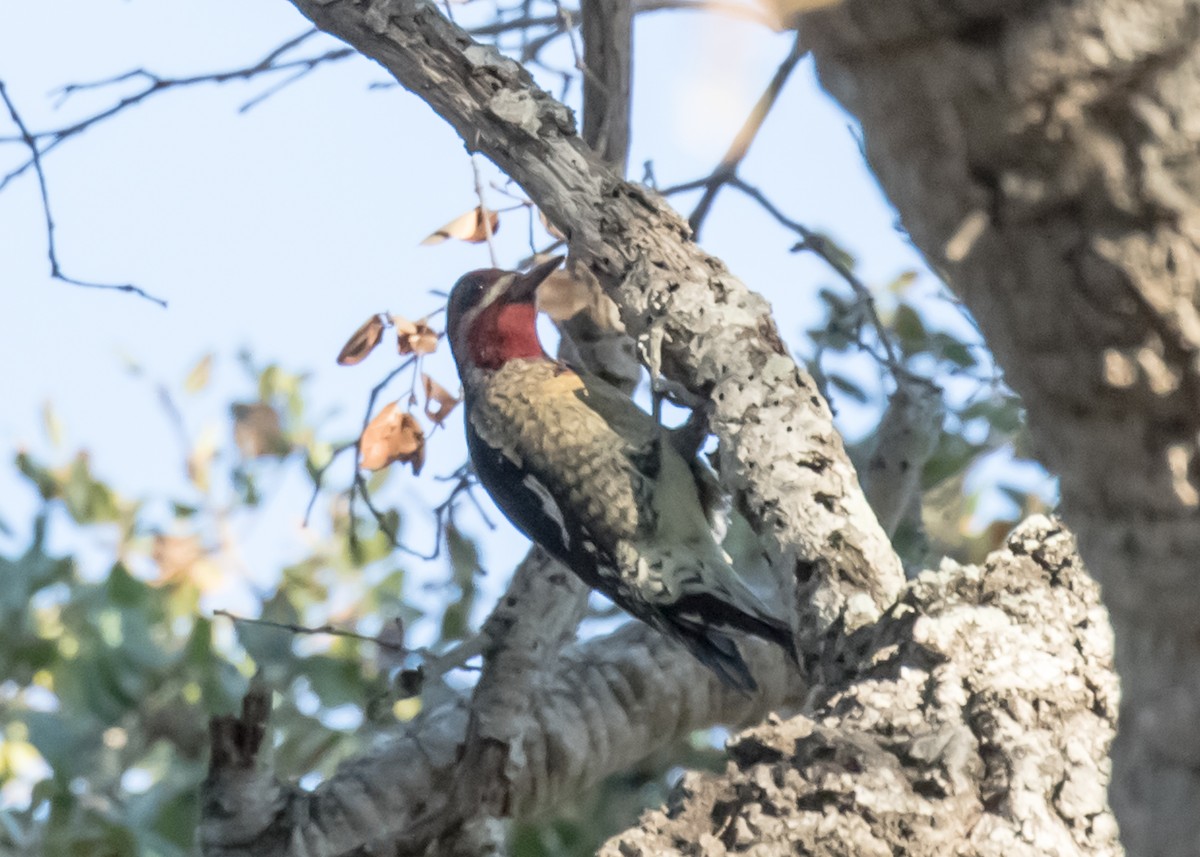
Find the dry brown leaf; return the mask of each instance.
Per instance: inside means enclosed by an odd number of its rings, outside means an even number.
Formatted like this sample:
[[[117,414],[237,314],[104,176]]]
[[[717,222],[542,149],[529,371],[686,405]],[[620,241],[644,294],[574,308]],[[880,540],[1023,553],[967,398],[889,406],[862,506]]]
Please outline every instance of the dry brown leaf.
[[[244,458],[250,459],[268,455],[284,456],[290,451],[290,445],[283,434],[279,415],[273,407],[262,402],[236,403],[231,408],[234,419],[234,435],[235,443]]]
[[[566,269],[553,271],[537,288],[537,308],[556,322],[567,320],[590,305],[592,296],[591,290],[586,282],[573,276]]]
[[[478,206],[456,218],[435,231],[420,242],[421,246],[435,245],[452,238],[472,243],[481,243],[487,240],[490,226],[490,234],[497,233],[499,226],[499,214],[494,211],[488,211],[486,224],[482,207]]]
[[[368,356],[381,340],[384,329],[384,321],[377,313],[359,327],[342,348],[337,359],[338,365],[356,365]]]
[[[549,235],[561,241],[565,241],[567,236],[552,223],[540,209],[538,210],[539,220]]]
[[[440,426],[460,400],[431,378],[428,374],[422,373],[424,392],[426,400],[425,411],[427,417]]]
[[[424,462],[425,444],[424,433],[416,419],[408,412],[402,409],[398,401],[385,406],[370,422],[360,438],[360,463],[362,467],[371,470],[379,470],[396,461],[412,464],[414,474],[419,474]]]
[[[397,332],[397,348],[400,355],[413,354],[423,355],[433,353],[437,347],[439,334],[430,327],[424,318],[414,322],[410,321],[402,316],[392,314],[391,321]]]

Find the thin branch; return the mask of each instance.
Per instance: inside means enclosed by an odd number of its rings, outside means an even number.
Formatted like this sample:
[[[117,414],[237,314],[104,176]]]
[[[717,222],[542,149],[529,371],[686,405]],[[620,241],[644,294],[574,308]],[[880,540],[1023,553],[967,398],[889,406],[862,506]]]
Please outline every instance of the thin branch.
[[[403,642],[397,642],[378,636],[364,635],[328,624],[316,627],[305,626],[293,623],[280,622],[258,618],[241,617],[224,609],[215,609],[212,615],[228,618],[236,624],[250,624],[284,630],[299,635],[326,635],[342,637],[376,644],[382,648],[395,652],[404,653],[408,651]]]
[[[167,305],[166,300],[159,298],[132,284],[108,284],[81,280],[67,275],[63,270],[58,257],[55,234],[55,224],[52,215],[46,179],[41,160],[42,155],[35,138],[29,131],[8,94],[4,82],[0,79],[0,97],[4,102],[13,121],[20,133],[19,139],[27,146],[31,154],[30,163],[34,170],[37,179],[44,216],[47,241],[47,252],[52,278],[71,285],[86,288],[117,291],[135,294],[166,309]]]
[[[775,206],[761,189],[749,184],[736,175],[730,177],[726,183],[753,199],[779,223],[795,232],[802,239],[791,249],[794,253],[805,249],[814,253],[835,271],[851,288],[864,306],[872,324],[876,328],[884,355],[883,362],[898,379],[909,377],[910,373],[903,365],[897,356],[886,327],[880,318],[874,298],[870,290],[838,255],[831,250],[828,240],[800,223],[789,218]]]
[[[470,159],[474,177],[474,188],[478,199],[480,212],[480,221],[483,225],[486,243],[489,251],[490,260],[494,269],[499,267],[498,257],[493,238],[493,232],[490,219],[491,212],[487,207],[483,184],[481,169],[477,157],[473,154]]]
[[[766,13],[755,5],[717,0],[639,0],[633,3],[633,13],[652,13],[662,11],[677,11],[711,13],[764,26],[776,32],[782,32],[783,28],[778,19]],[[493,36],[540,27],[557,27],[552,37],[564,34],[557,26],[561,24],[563,15],[541,15],[523,14],[519,17],[504,21],[498,21],[466,29],[471,35],[479,37]],[[564,8],[563,12],[573,21],[581,19],[579,9]]]
[[[146,80],[144,88],[119,100],[105,109],[63,127],[39,132],[28,132],[18,137],[0,137],[0,143],[26,142],[30,139],[44,143],[37,154],[43,156],[70,138],[144,101],[152,96],[169,90],[202,84],[221,84],[234,80],[249,80],[261,75],[287,71],[298,72],[286,80],[242,105],[238,112],[245,112],[272,94],[323,64],[351,57],[355,52],[348,48],[337,48],[315,56],[277,63],[279,55],[304,41],[312,33],[305,33],[274,49],[255,64],[238,69],[179,78],[163,78],[141,67],[114,77],[92,82],[69,84],[59,90],[59,105],[75,92],[104,88],[135,79]],[[11,181],[36,165],[32,158],[15,168],[0,180],[0,192]]]
[[[314,484],[313,492],[307,505],[303,519],[303,526],[308,527],[312,512],[321,490],[324,477],[328,470],[342,453],[355,447],[357,442],[353,441],[344,444],[334,449],[328,461],[313,472]]]
[[[524,31],[532,27],[558,26],[561,20],[559,14],[535,16],[527,15],[506,21],[499,21],[469,29],[468,32],[475,36],[490,36],[503,34],[516,30]]]
[[[718,0],[638,0],[634,5],[634,13],[650,13],[658,11],[691,11],[716,14],[762,25],[776,32],[782,32],[785,28],[778,18],[769,14],[764,11],[765,4],[751,4]]]
[[[708,178],[701,183],[705,191],[689,218],[689,225],[698,240],[701,227],[721,189],[737,176],[737,171],[799,61],[807,52],[801,37],[798,33],[788,54],[778,67],[769,84],[756,103],[725,154]]]

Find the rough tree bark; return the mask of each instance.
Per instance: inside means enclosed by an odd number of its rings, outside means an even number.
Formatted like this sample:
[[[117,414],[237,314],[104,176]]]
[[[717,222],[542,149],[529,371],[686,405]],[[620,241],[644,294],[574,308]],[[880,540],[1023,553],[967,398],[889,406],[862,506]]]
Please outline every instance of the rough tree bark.
[[[536,87],[519,65],[472,41],[428,3],[303,3],[298,4],[314,21],[380,61],[407,87],[421,94],[461,132],[469,146],[487,154],[523,184],[550,219],[569,233],[571,249],[618,301],[628,331],[657,368],[714,404],[711,422],[721,442],[721,474],[744,515],[761,531],[775,565],[796,582],[797,618],[809,682],[829,681],[843,670],[836,645],[845,631],[869,624],[894,600],[904,580],[897,560],[863,496],[823,399],[782,347],[765,303],[691,242],[686,224],[661,200],[614,175],[575,134],[571,113]],[[746,712],[762,713],[806,691],[778,653],[747,646],[764,689],[754,700],[730,699],[676,649],[653,640],[654,658],[637,657],[640,629],[601,644],[601,652],[641,667],[641,673],[618,672],[603,664],[561,694],[561,666],[532,680],[538,730],[513,729],[493,783],[473,783],[475,795],[497,786],[508,793],[484,808],[506,813],[520,809],[533,793],[569,797],[571,784],[591,782],[612,770],[611,760],[638,758],[676,732],[641,724],[667,722],[691,728],[718,722],[746,723]],[[203,840],[211,853],[267,853],[264,849],[297,847],[297,853],[341,853],[357,847],[422,849],[431,839],[456,834],[464,819],[462,809],[435,808],[397,788],[396,774],[369,778],[353,765],[311,797],[276,783],[252,752],[233,765],[215,766],[206,788]],[[450,792],[459,795],[464,771],[452,762],[478,752],[471,746],[451,754]],[[553,748],[544,767],[531,765],[527,744]],[[578,735],[581,721],[598,741],[561,743],[561,734]],[[247,725],[229,719],[218,725],[218,739]],[[538,623],[544,602],[536,601],[525,613]],[[421,763],[409,775],[428,779],[429,766]],[[423,721],[414,732],[447,730]],[[623,734],[610,730],[619,723],[638,724]],[[687,718],[680,718],[679,699],[688,699]],[[272,813],[261,812],[268,795]],[[373,758],[362,765],[380,771]]]
[[[1115,727],[1116,682],[1110,668],[1111,632],[1095,586],[1078,561],[1071,538],[1053,521],[1037,517],[1023,524],[983,567],[947,565],[918,577],[884,619],[861,633],[867,638],[858,678],[831,693],[809,715],[770,721],[739,737],[731,746],[730,770],[723,776],[689,774],[669,808],[644,818],[640,828],[616,837],[601,850],[602,857],[751,854],[760,857],[806,854],[853,857],[969,855],[1087,857],[1120,854],[1115,821],[1106,808],[1107,748]]]
[[[435,841],[461,846],[487,817],[543,810],[682,732],[714,722],[750,724],[776,706],[805,704],[806,717],[770,724],[737,743],[730,778],[689,778],[674,817],[661,816],[611,846],[622,854],[657,851],[795,853],[796,842],[831,853],[1018,853],[1105,854],[1119,850],[1103,794],[1114,697],[1105,615],[1063,529],[1052,521],[1032,521],[984,569],[947,567],[904,585],[898,562],[868,507],[815,385],[785,353],[764,302],[692,243],[686,224],[655,195],[620,180],[576,137],[571,113],[535,87],[518,65],[477,44],[422,0],[292,0],[312,21],[378,61],[526,189],[609,293],[652,368],[713,402],[723,484],[765,540],[775,565],[792,576],[805,681],[795,679],[776,651],[747,646],[764,691],[751,701],[728,693],[678,650],[641,626],[569,650],[549,664],[530,664],[522,722],[492,724],[494,770],[464,807],[462,760],[481,750],[468,728],[468,702],[430,713],[375,752],[354,762],[312,795],[281,784],[257,756],[263,706],[216,724],[213,772],[206,786],[203,843],[214,854],[369,854],[419,852]],[[832,87],[855,108],[861,79],[893,73],[886,61],[937,42],[940,17],[897,30],[893,11],[851,4],[813,22],[811,37]],[[1126,366],[1128,382],[1100,407],[1076,391],[1061,399],[1076,431],[1092,430],[1100,414],[1119,427],[1138,420],[1116,408],[1182,358],[1175,350],[1189,319],[1177,314],[1158,327],[1158,362],[1125,344],[1104,366]],[[987,273],[1008,291],[973,297],[982,313],[1005,294],[1030,332],[1047,336],[1043,304],[1058,282],[1026,295],[1013,264],[1035,267],[1036,253],[1015,261],[1011,249]],[[878,119],[912,142],[926,123],[952,138],[956,121],[988,123],[963,103],[964,117],[926,107],[898,117],[880,108]],[[1003,205],[972,218],[926,212],[952,238],[958,265],[971,258]],[[881,174],[917,194],[921,166],[950,170],[945,153],[906,166],[902,146]],[[1064,396],[1070,372],[1018,374],[1017,387],[1060,384],[1037,407]],[[1056,331],[1052,341],[1036,340],[1047,362],[1074,342]],[[1096,461],[1069,450],[1050,457],[1070,481],[1065,469]],[[985,50],[996,31],[985,25],[962,37]],[[1157,474],[1114,467],[1128,488]],[[1177,391],[1154,391],[1180,428],[1187,416],[1169,407]],[[1032,150],[1024,139],[993,154],[1018,159]],[[1100,264],[1075,254],[1062,277]],[[1103,307],[1053,296],[1102,320]],[[1154,291],[1121,312],[1148,314]],[[859,18],[892,37],[873,43]],[[1104,503],[1117,505],[1116,481],[1105,483]],[[1149,551],[1159,544],[1143,538],[1122,549]],[[1187,479],[1173,478],[1165,487],[1180,497]],[[937,173],[919,200],[940,194]],[[522,596],[541,606],[552,592]],[[937,242],[933,226],[913,235]],[[1042,168],[1054,179],[1051,147]],[[517,575],[514,590],[540,577]]]
[[[803,25],[826,87],[862,121],[868,159],[915,241],[975,314],[1011,385],[1022,395],[1041,458],[1060,477],[1064,515],[1078,537],[1081,555],[1100,583],[1114,623],[1117,665],[1123,685],[1120,735],[1115,746],[1112,798],[1130,854],[1193,855],[1200,851],[1200,485],[1200,312],[1200,5],[1192,0],[957,3],[928,0],[880,4],[849,0],[842,6],[813,16]]]

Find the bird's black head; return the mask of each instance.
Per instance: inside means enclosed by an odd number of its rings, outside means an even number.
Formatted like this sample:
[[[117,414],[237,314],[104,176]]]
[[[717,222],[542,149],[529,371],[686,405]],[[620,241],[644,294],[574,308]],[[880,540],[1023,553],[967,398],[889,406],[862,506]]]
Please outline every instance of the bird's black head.
[[[492,268],[472,271],[462,276],[452,288],[447,307],[447,331],[456,361],[462,366],[472,340],[487,334],[486,325],[476,324],[492,314],[489,310],[505,305],[534,303],[537,288],[561,263],[564,257],[558,256],[540,264],[523,273]]]

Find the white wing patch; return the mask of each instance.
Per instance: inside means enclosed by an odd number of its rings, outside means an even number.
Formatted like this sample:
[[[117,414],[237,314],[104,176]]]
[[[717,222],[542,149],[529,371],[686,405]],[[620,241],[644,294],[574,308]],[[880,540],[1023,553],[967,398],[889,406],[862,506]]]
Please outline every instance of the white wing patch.
[[[565,549],[570,549],[570,538],[562,511],[546,486],[532,475],[526,475],[522,481],[526,488],[539,498],[544,514],[558,526],[562,543]]]

